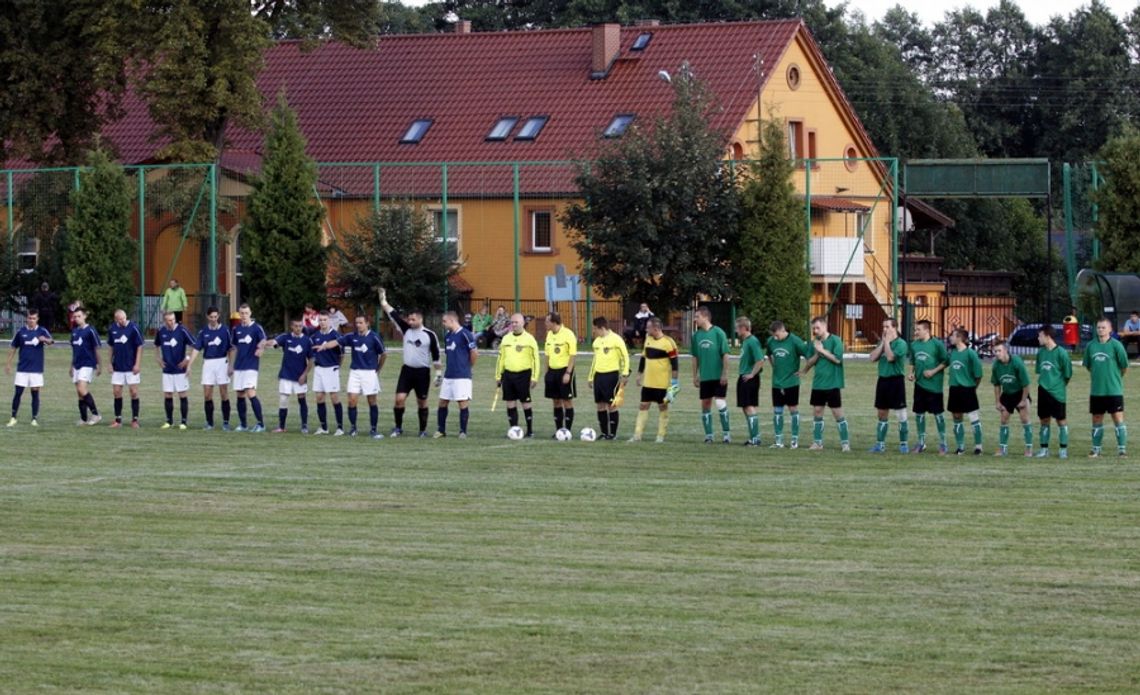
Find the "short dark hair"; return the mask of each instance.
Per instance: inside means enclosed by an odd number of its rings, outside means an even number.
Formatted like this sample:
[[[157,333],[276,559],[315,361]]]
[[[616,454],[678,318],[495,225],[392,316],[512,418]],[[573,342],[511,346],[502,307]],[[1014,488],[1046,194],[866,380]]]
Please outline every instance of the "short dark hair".
[[[780,320],[775,320],[770,323],[769,328],[769,333],[774,333],[778,331],[786,328],[784,322]]]
[[[954,330],[952,334],[958,337],[964,343],[968,342],[969,338],[969,333],[965,328],[959,327]]]
[[[563,321],[559,313],[557,312],[550,312],[547,316],[549,320],[553,323],[558,325],[562,325]]]
[[[594,327],[601,328],[605,328],[609,325],[607,320],[603,315],[598,317],[594,318],[592,323]]]
[[[206,311],[206,315],[207,315],[215,313],[220,313],[220,310],[215,306],[209,306]]]
[[[1044,324],[1039,329],[1039,333],[1043,334],[1050,338],[1055,338],[1055,331],[1052,325]]]
[[[38,309],[34,308],[28,308],[26,312],[26,317],[31,317],[33,316],[38,317],[40,313]]]
[[[994,341],[993,345],[994,349],[1001,347],[1008,347],[1008,341],[1003,338],[999,338]]]
[[[696,314],[711,318],[712,313],[708,306],[704,305],[700,305],[696,310]]]
[[[251,309],[250,305],[247,303],[244,303],[244,302],[240,304],[238,308],[239,310],[244,309]]]
[[[811,318],[811,324],[820,323],[824,325],[828,325],[828,321],[826,316],[821,315]]]
[[[928,331],[932,330],[932,325],[930,321],[925,319],[921,320],[915,321],[915,325],[923,327]]]

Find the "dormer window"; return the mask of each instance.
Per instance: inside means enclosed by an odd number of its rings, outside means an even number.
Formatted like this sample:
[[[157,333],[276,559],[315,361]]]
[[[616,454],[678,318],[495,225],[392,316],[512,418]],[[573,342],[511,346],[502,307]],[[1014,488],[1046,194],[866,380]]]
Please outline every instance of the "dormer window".
[[[489,141],[501,141],[506,140],[512,130],[519,120],[517,117],[502,117],[496,123],[485,139]]]
[[[623,135],[635,118],[634,114],[617,114],[603,132],[603,137],[608,138],[616,138]]]
[[[426,134],[433,122],[431,119],[417,119],[410,126],[400,141],[401,144],[418,144]]]

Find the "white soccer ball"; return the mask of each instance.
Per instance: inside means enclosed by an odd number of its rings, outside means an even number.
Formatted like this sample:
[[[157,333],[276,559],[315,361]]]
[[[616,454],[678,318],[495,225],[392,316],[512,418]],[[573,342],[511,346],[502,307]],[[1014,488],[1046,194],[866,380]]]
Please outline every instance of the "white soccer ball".
[[[524,430],[518,426],[513,426],[508,429],[507,434],[508,438],[512,440],[522,440],[525,434]]]
[[[571,431],[565,428],[559,428],[555,434],[555,438],[559,441],[568,441],[572,439],[573,435]]]
[[[595,430],[591,428],[587,427],[581,430],[579,436],[581,441],[588,442],[594,442],[597,438],[597,434]]]

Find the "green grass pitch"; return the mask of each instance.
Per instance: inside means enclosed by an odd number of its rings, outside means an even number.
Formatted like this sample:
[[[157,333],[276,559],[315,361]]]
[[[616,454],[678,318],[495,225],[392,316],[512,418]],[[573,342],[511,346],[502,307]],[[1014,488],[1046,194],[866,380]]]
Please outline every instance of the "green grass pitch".
[[[200,388],[191,390],[191,431],[161,431],[159,380],[149,347],[144,371],[143,430],[80,429],[63,349],[52,350],[40,429],[28,427],[29,398],[25,395],[19,427],[0,431],[0,691],[9,692],[857,692],[1031,693],[1140,691],[1140,473],[1133,459],[1088,460],[1087,376],[1078,367],[1070,399],[1073,459],[992,458],[998,428],[988,385],[982,388],[986,457],[874,456],[873,368],[865,362],[849,362],[846,398],[855,452],[841,456],[830,416],[825,453],[702,445],[695,389],[685,387],[675,408],[668,443],[556,443],[548,403],[536,403],[537,441],[507,442],[505,410],[490,413],[493,357],[479,362],[470,440],[374,440],[299,436],[294,404],[287,435],[204,432]],[[276,417],[276,355],[265,359],[260,383],[269,427]],[[382,375],[381,429],[388,432],[398,355]],[[109,379],[103,375],[93,387],[103,413],[111,410]],[[635,392],[622,410],[621,439],[632,433]],[[586,398],[578,400],[577,426],[597,426]],[[771,441],[771,411],[762,406],[762,435]],[[734,435],[742,440],[743,419],[732,410]],[[13,390],[6,376],[0,397],[6,408]],[[1019,452],[1020,428],[1014,427],[1011,450]]]

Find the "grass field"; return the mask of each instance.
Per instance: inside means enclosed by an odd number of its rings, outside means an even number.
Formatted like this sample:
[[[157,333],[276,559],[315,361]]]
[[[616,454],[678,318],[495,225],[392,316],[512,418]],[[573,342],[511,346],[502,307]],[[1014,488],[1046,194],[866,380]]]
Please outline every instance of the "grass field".
[[[41,428],[29,428],[27,395],[19,428],[0,431],[0,691],[231,692],[933,692],[964,693],[1137,692],[1140,686],[1140,475],[1133,459],[1088,460],[1087,378],[1079,369],[1071,396],[1074,459],[868,455],[874,432],[871,366],[849,362],[847,401],[856,453],[840,456],[830,420],[826,453],[702,445],[694,389],[682,390],[667,444],[507,442],[504,412],[489,413],[491,358],[480,362],[471,440],[373,440],[195,431],[202,422],[199,389],[192,390],[192,431],[158,431],[161,407],[156,369],[145,373],[142,431],[78,428],[64,350],[53,350]],[[276,412],[275,358],[266,360],[261,381],[269,424]],[[389,429],[396,357],[385,370],[380,427]],[[538,404],[538,435],[549,436],[553,424],[546,403]],[[110,412],[109,381],[103,376],[94,386],[100,407]],[[987,454],[996,442],[996,415],[985,409]],[[623,408],[622,435],[631,433],[634,406]],[[763,432],[771,439],[770,408],[764,406]],[[594,422],[582,399],[578,423]],[[7,404],[12,388],[6,378],[0,396]]]

